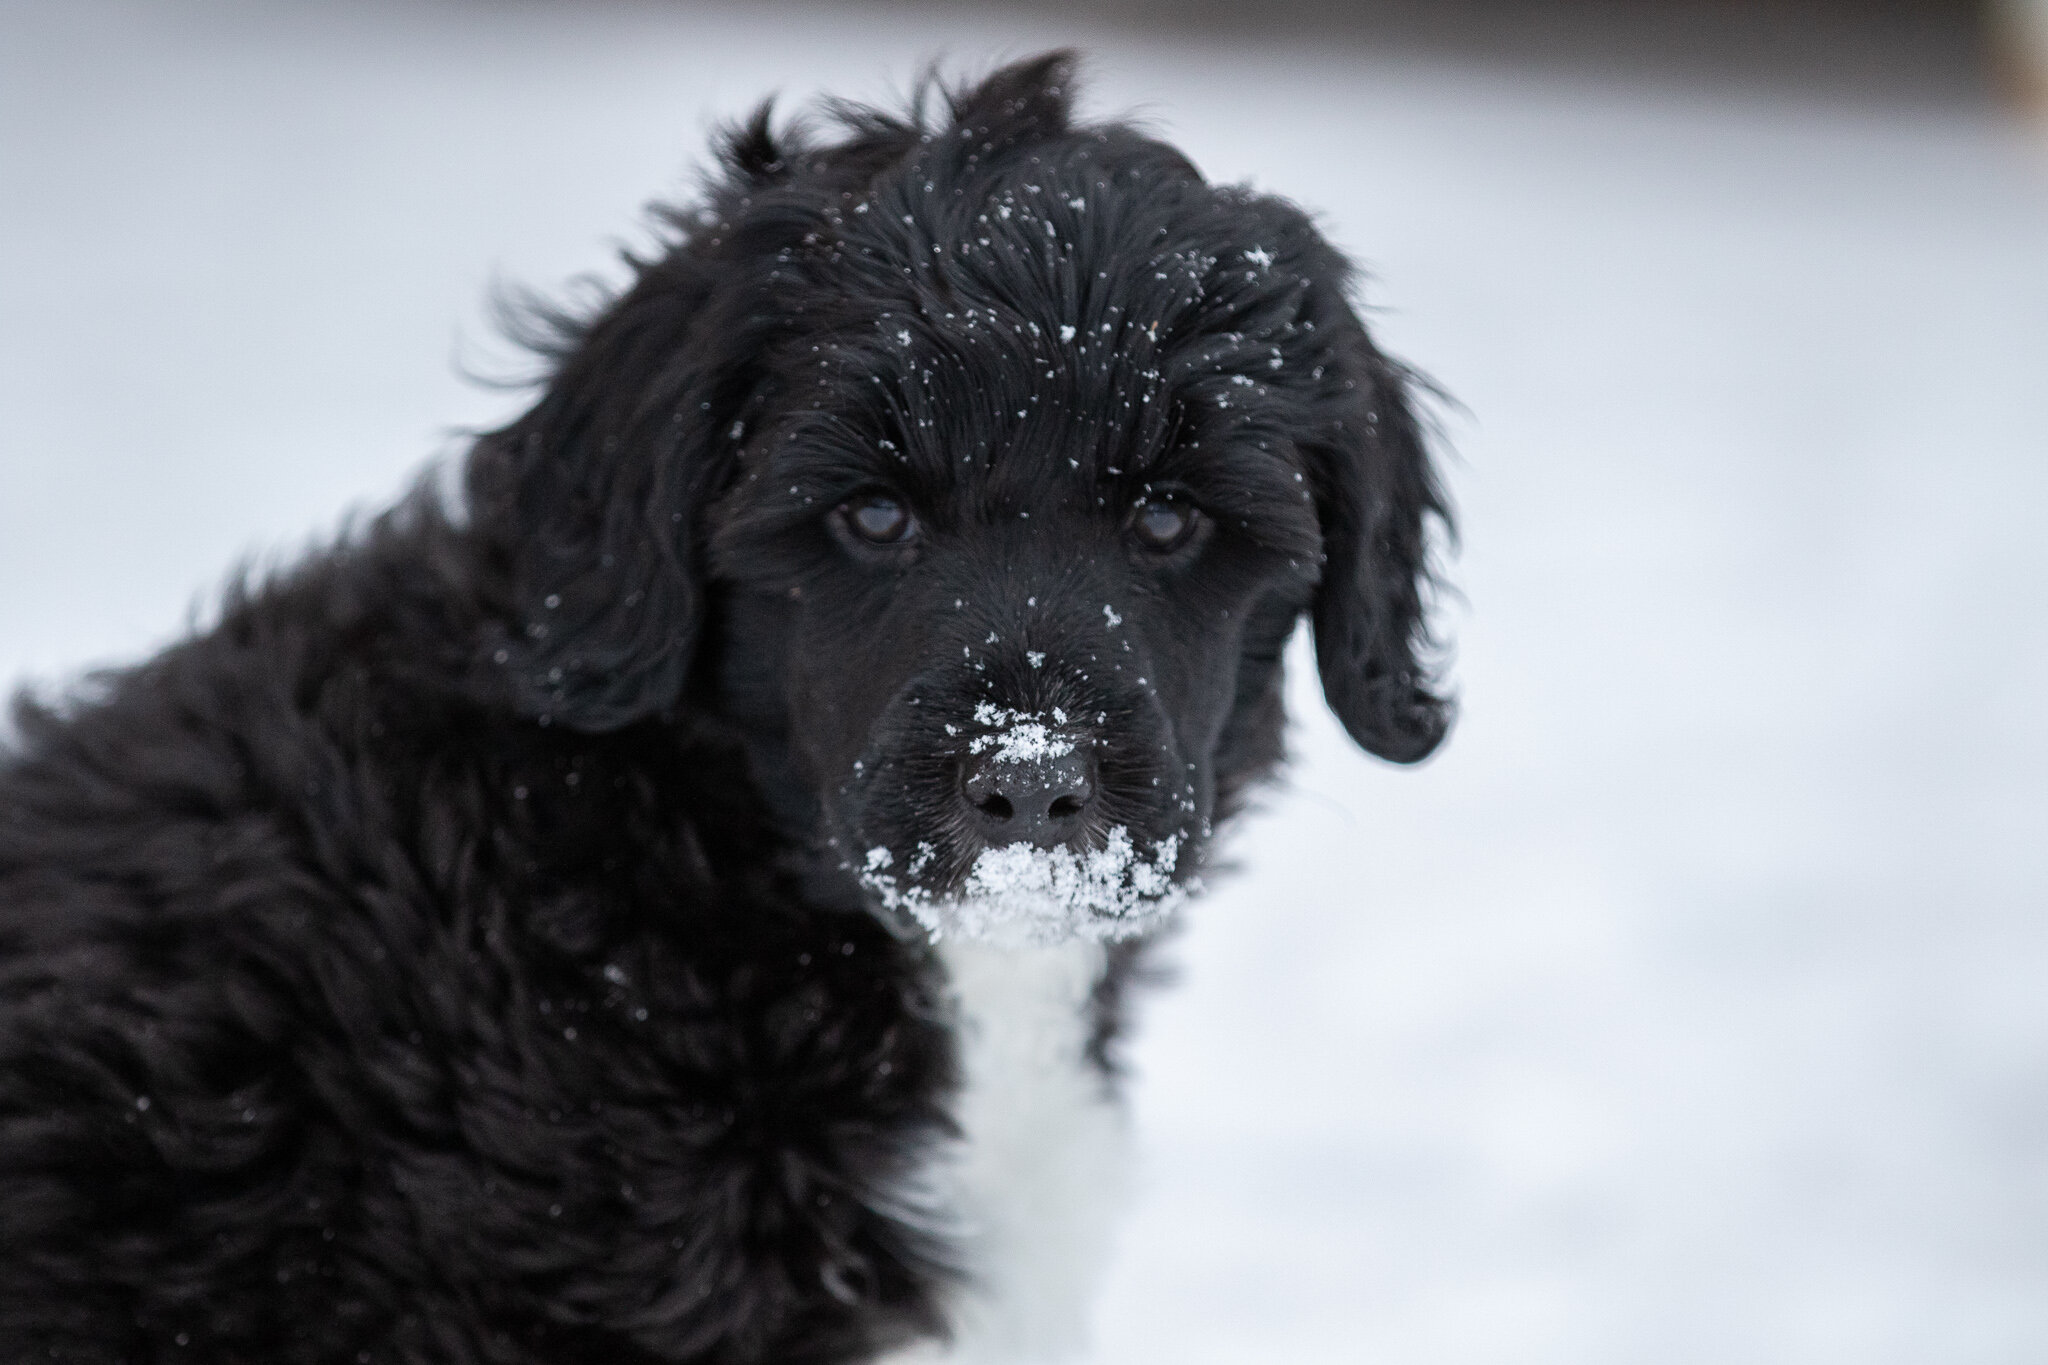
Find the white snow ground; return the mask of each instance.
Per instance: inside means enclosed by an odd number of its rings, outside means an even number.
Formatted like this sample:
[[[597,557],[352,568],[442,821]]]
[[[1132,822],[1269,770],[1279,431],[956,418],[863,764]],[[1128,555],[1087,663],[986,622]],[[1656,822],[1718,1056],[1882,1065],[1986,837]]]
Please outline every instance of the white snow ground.
[[[596,267],[647,196],[676,187],[706,125],[769,90],[881,94],[940,50],[972,63],[1072,39],[1095,47],[1094,107],[1143,110],[1218,178],[1251,178],[1323,210],[1331,232],[1373,264],[1385,342],[1433,371],[1474,414],[1450,420],[1466,539],[1453,624],[1466,717],[1443,757],[1417,773],[1384,768],[1349,750],[1300,669],[1296,776],[1236,842],[1243,870],[1192,910],[1181,985],[1151,1008],[1137,1055],[1144,1194],[1101,1309],[1101,1362],[1464,1365],[1970,1365],[2048,1360],[2048,560],[2048,171],[1988,110],[1742,101],[1262,42],[1141,44],[1047,21],[784,7],[169,4],[0,0],[0,678],[56,678],[151,649],[245,550],[283,551],[395,491],[454,428],[509,410],[453,376],[455,354],[502,366],[479,304],[493,274],[545,285]]]

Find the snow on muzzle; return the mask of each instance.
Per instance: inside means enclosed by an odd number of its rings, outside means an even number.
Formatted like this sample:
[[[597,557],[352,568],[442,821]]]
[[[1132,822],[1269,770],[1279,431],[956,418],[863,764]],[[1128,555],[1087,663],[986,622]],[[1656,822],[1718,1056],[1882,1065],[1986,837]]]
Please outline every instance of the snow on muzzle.
[[[904,860],[883,843],[866,848],[857,871],[863,885],[886,910],[909,916],[936,939],[950,935],[997,943],[1042,944],[1084,939],[1113,940],[1141,933],[1166,919],[1190,891],[1173,879],[1184,847],[1179,833],[1148,841],[1125,824],[1099,822],[1091,735],[1058,706],[1031,712],[983,703],[973,713],[977,732],[964,747],[961,788],[968,822],[984,845],[954,887],[938,890],[920,881],[940,856],[935,843],[921,840]]]

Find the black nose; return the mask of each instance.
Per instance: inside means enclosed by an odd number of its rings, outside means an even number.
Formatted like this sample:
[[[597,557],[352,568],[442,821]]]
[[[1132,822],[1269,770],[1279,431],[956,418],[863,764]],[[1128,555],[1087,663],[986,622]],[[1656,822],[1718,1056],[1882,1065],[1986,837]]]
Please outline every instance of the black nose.
[[[1030,843],[1047,849],[1067,843],[1081,833],[1083,817],[1094,796],[1093,760],[1084,750],[1074,749],[1067,753],[1022,759],[995,751],[967,758],[962,774],[961,790],[973,824],[991,845]]]

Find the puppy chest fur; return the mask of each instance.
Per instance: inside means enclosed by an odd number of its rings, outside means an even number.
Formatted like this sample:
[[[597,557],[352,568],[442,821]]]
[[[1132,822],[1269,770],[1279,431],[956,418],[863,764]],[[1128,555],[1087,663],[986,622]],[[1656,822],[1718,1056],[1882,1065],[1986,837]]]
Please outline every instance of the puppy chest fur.
[[[957,1251],[964,1278],[944,1302],[954,1339],[948,1345],[925,1344],[890,1358],[891,1365],[1015,1365],[1071,1359],[1083,1348],[1092,1291],[1108,1252],[1114,1221],[1125,1202],[1129,1157],[1126,1115],[1103,1069],[1087,1055],[1094,1028],[1091,999],[1106,970],[1106,950],[1095,942],[1012,948],[946,939],[938,951],[949,983],[963,1082],[950,1110],[960,1132],[918,1174],[918,1200],[936,1206]]]

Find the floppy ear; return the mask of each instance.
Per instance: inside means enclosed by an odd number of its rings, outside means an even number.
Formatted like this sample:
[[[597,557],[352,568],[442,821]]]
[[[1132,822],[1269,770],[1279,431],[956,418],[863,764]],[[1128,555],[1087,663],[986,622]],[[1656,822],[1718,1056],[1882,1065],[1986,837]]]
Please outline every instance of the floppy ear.
[[[489,664],[520,711],[586,731],[610,731],[659,713],[674,704],[683,690],[705,604],[699,514],[726,479],[739,443],[732,430],[754,388],[769,310],[758,306],[764,235],[732,210],[783,173],[764,109],[722,149],[731,181],[702,220],[667,215],[683,237],[663,258],[632,262],[637,276],[630,289],[586,322],[551,315],[529,320],[526,338],[557,362],[541,401],[512,426],[479,439],[466,470],[471,513],[502,585],[501,621],[484,642]]]
[[[1404,764],[1427,757],[1444,738],[1455,707],[1439,690],[1424,656],[1431,643],[1423,602],[1432,577],[1428,561],[1431,519],[1450,531],[1451,517],[1430,461],[1410,394],[1415,382],[1403,368],[1378,352],[1348,306],[1325,309],[1326,323],[1340,332],[1336,367],[1343,373],[1336,408],[1312,454],[1326,557],[1312,615],[1318,666],[1328,704],[1357,743],[1376,756]]]

